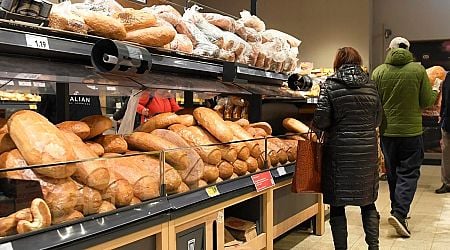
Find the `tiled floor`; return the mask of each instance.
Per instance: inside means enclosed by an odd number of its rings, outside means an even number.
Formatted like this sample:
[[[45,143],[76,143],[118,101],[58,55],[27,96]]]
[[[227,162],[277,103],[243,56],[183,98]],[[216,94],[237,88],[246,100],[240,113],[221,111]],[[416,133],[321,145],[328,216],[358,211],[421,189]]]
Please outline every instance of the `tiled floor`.
[[[435,194],[434,190],[440,186],[440,168],[436,166],[423,166],[417,192],[414,200],[412,206],[409,223],[412,237],[408,239],[403,239],[396,236],[395,231],[387,222],[390,210],[389,194],[388,189],[387,182],[380,182],[380,188],[379,197],[376,203],[377,207],[381,214],[380,231],[380,249],[414,249],[427,250],[431,249],[442,250],[450,249],[450,194],[440,195]],[[327,220],[325,233],[322,237],[310,235],[294,230],[275,242],[275,250],[300,249],[321,249],[319,250],[334,249],[333,244],[330,227]],[[347,214],[349,235],[348,239],[349,249],[368,249],[365,243],[360,214],[360,209],[356,207],[348,207],[346,210]]]

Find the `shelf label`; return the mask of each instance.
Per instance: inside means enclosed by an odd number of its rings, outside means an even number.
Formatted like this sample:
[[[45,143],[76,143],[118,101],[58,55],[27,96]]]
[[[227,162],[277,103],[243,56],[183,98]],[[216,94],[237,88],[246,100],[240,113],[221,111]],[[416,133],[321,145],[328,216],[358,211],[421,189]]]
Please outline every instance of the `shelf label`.
[[[118,89],[115,87],[108,86],[106,87],[107,91],[115,91]]]
[[[310,104],[317,104],[318,102],[318,98],[316,97],[312,97],[314,98],[307,98],[307,103]]]
[[[6,84],[6,86],[14,86],[14,82],[11,80],[0,80],[0,86],[2,86]]]
[[[27,47],[49,50],[50,49],[49,46],[48,38],[47,37],[25,34],[26,42],[27,43]]]
[[[282,176],[286,175],[287,173],[285,167],[281,167],[277,168],[278,175],[281,177]]]
[[[11,242],[6,242],[8,243],[0,244],[0,250],[12,250],[14,249]]]
[[[37,109],[37,105],[35,104],[30,104],[29,107],[29,109],[36,110]]]
[[[24,87],[30,87],[32,86],[32,82],[26,81],[18,81],[18,85]]]
[[[220,193],[216,185],[210,187],[207,187],[205,190],[209,197],[214,197],[220,195]]]
[[[36,87],[40,87],[44,88],[46,86],[45,83],[46,82],[33,82],[33,86]]]
[[[255,186],[257,192],[260,192],[274,186],[275,184],[272,175],[270,171],[267,171],[257,174],[251,176],[252,181]]]

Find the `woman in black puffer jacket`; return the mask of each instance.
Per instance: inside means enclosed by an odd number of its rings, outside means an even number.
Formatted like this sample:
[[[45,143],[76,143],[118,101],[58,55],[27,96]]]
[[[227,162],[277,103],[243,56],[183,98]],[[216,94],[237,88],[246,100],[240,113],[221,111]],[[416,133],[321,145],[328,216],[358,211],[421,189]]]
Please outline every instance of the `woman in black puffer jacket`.
[[[377,143],[376,128],[380,125],[382,118],[382,106],[375,85],[369,80],[369,76],[361,68],[362,60],[358,52],[354,48],[346,47],[338,50],[334,64],[335,74],[327,79],[322,87],[318,105],[314,117],[313,126],[325,132],[325,137],[323,159],[322,181],[324,202],[331,205],[330,220],[334,243],[336,249],[347,249],[347,226],[345,212],[345,206],[352,205],[361,207],[363,225],[366,236],[366,241],[370,249],[378,249],[379,223],[379,216],[374,203],[377,199],[378,189]]]

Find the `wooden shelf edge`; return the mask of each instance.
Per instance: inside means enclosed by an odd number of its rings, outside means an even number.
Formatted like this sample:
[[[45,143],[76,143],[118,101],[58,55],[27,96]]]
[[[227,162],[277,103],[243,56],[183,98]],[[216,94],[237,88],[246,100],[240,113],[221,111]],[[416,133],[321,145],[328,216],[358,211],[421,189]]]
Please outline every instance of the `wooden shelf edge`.
[[[266,239],[267,237],[266,233],[262,233],[255,238],[243,244],[238,246],[228,247],[224,248],[227,250],[257,250],[262,249],[266,247]]]
[[[278,224],[273,226],[273,238],[275,239],[293,228],[303,222],[319,213],[319,206],[318,204],[314,204],[314,205],[289,218]]]

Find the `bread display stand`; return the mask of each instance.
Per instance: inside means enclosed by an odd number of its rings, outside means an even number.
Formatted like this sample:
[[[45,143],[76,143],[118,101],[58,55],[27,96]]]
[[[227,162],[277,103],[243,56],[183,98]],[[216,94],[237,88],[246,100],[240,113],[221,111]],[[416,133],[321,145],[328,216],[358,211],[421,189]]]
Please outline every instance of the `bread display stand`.
[[[273,239],[279,236],[304,221],[315,217],[315,233],[319,235],[323,233],[324,217],[321,196],[317,194],[309,194],[297,199],[298,203],[292,211],[285,211],[286,199],[293,200],[289,190],[294,167],[293,163],[263,171],[270,171],[275,181],[275,186],[257,193],[250,174],[176,195],[164,196],[135,205],[121,208],[104,214],[87,216],[81,220],[70,222],[31,233],[0,238],[0,248],[12,249],[47,248],[104,249],[118,248],[127,249],[142,249],[144,245],[149,249],[177,249],[176,242],[191,241],[190,235],[201,235],[200,243],[207,249],[224,249],[224,217],[234,216],[232,208],[244,204],[259,204],[249,208],[261,211],[252,216],[257,216],[257,237],[241,246],[250,249],[273,249]],[[245,81],[279,82],[287,76],[268,74],[262,70],[234,65],[230,68],[238,73],[232,77],[240,81],[226,82],[216,79],[223,76],[225,68],[224,62],[148,48],[151,60],[150,72],[136,76],[114,73],[100,73],[91,66],[91,54],[93,46],[102,38],[53,30],[48,28],[27,26],[8,21],[0,20],[0,84],[2,89],[42,94],[56,94],[57,118],[59,122],[69,119],[69,95],[76,91],[81,94],[98,95],[102,92],[110,95],[123,96],[129,95],[131,89],[140,89],[144,87],[184,91],[186,108],[193,104],[192,92],[200,92],[244,95],[248,97],[252,108],[249,117],[250,122],[264,121],[265,109],[262,104],[270,103],[274,100],[284,100],[288,102],[307,103],[304,99],[281,92],[279,86],[250,83]],[[41,47],[31,46],[27,41],[27,34],[47,42],[47,46]],[[220,194],[214,197],[209,197],[205,189],[215,185]],[[95,86],[96,91],[92,90],[89,86]]]

